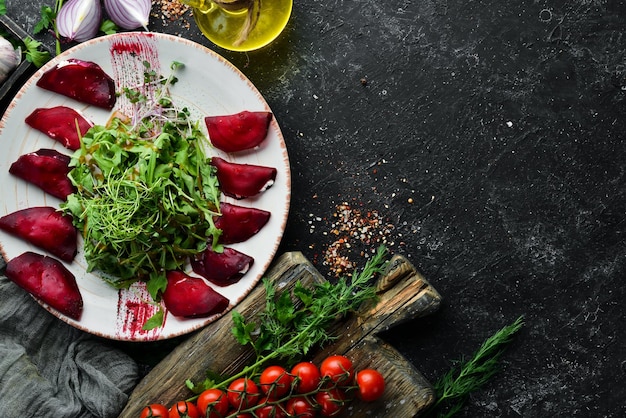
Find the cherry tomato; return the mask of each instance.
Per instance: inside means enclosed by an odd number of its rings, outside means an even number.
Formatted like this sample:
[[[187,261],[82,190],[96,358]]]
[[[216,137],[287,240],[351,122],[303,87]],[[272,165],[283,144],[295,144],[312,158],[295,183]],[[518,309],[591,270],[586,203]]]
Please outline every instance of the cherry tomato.
[[[286,411],[289,417],[290,416],[301,418],[314,418],[316,414],[316,409],[314,405],[305,397],[301,396],[297,396],[289,399],[286,405]]]
[[[260,396],[259,388],[257,386],[251,379],[245,378],[239,378],[231,383],[228,388],[228,398],[230,405],[237,409],[245,409],[253,406],[258,403]]]
[[[220,418],[225,416],[230,406],[226,392],[218,389],[208,389],[201,393],[196,401],[197,407],[202,416],[208,418]]]
[[[354,372],[352,361],[346,357],[341,355],[334,355],[326,358],[322,363],[320,367],[320,370],[322,377],[327,377],[337,384],[348,384],[353,380]]]
[[[374,401],[378,399],[383,395],[385,387],[385,380],[381,373],[376,370],[370,369],[365,369],[358,372],[356,376],[356,380],[358,387],[358,397],[362,400],[368,402]]]
[[[260,376],[260,384],[261,388],[265,394],[274,399],[278,399],[285,395],[290,391],[293,378],[283,367],[274,365],[275,366],[270,366],[263,370]]]
[[[260,404],[266,403],[265,405],[255,409],[254,413],[256,417],[261,418],[286,418],[286,413],[283,407],[278,404],[274,403],[267,403],[268,401],[267,399],[259,403]]]
[[[184,401],[177,402],[170,408],[168,416],[170,418],[200,418],[200,414],[198,410],[194,404],[190,402]]]
[[[315,399],[320,408],[319,412],[324,417],[335,417],[341,413],[345,404],[346,396],[344,392],[337,388],[331,388],[333,389],[320,391],[316,394]]]
[[[297,364],[292,368],[291,373],[295,379],[295,389],[297,392],[302,394],[312,392],[318,388],[320,381],[320,372],[317,366],[310,362],[302,362]]]
[[[159,404],[152,404],[145,407],[141,412],[140,418],[168,418],[168,410],[166,406]]]

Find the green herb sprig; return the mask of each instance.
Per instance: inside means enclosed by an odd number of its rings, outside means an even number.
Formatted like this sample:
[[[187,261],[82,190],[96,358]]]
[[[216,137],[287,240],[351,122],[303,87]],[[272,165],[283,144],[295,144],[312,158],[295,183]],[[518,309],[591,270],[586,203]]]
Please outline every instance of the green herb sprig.
[[[23,39],[13,39],[9,36],[3,33],[1,35],[10,40],[15,48],[19,47],[23,47],[23,51],[24,59],[39,68],[48,61],[50,60],[50,53],[41,48],[42,44],[41,42],[37,41],[30,37],[26,37]],[[5,0],[0,0],[0,15],[6,15],[7,12]]]
[[[252,346],[257,358],[239,373],[226,379],[220,379],[212,374],[203,382],[197,385],[187,380],[187,386],[196,393],[212,387],[224,387],[237,378],[244,376],[253,376],[262,366],[270,361],[281,361],[288,364],[292,364],[302,359],[313,347],[322,345],[337,338],[329,333],[329,326],[336,320],[357,309],[362,303],[376,298],[376,287],[370,282],[373,276],[383,271],[386,261],[387,249],[382,245],[366,263],[362,270],[350,280],[343,278],[334,283],[326,282],[314,284],[310,287],[306,287],[299,282],[295,286],[292,295],[288,292],[282,292],[278,297],[275,288],[267,279],[263,282],[266,293],[266,301],[265,310],[260,314],[258,323],[248,321],[237,310],[232,313],[234,324],[233,333],[240,344]],[[293,296],[297,302],[292,301]]]
[[[24,55],[25,53],[25,59],[30,62],[38,68],[42,66],[49,61],[51,57],[49,52],[42,49],[42,42],[37,41],[30,37],[28,37],[22,40],[24,44],[25,48]]]
[[[56,17],[63,4],[64,0],[55,0],[53,8],[47,5],[42,5],[40,11],[40,20],[35,25],[33,29],[33,34],[38,34],[50,30],[54,32],[55,40],[55,52],[58,56],[62,51],[60,37],[60,35],[56,27]]]
[[[437,400],[428,411],[427,416],[437,416],[438,418],[451,417],[460,411],[464,405],[469,394],[479,389],[491,379],[499,370],[499,361],[505,346],[510,342],[514,334],[518,332],[523,325],[523,317],[518,317],[513,323],[502,328],[482,343],[480,347],[469,360],[461,361],[459,365],[452,368],[438,380],[434,385]]]

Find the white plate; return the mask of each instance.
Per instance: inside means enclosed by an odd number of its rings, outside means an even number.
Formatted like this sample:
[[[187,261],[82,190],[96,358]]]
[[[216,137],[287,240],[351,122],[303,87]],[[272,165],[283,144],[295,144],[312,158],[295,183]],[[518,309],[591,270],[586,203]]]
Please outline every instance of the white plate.
[[[205,115],[232,114],[243,110],[258,111],[270,111],[269,106],[254,85],[239,71],[222,57],[200,45],[178,37],[163,34],[138,32],[117,34],[99,38],[83,43],[59,55],[34,74],[17,94],[0,122],[0,216],[33,206],[58,206],[60,201],[8,172],[10,165],[21,155],[43,148],[52,148],[69,155],[72,153],[59,143],[30,127],[23,121],[35,108],[65,105],[79,110],[97,124],[104,124],[112,112],[81,104],[69,98],[38,88],[35,84],[44,71],[69,57],[95,62],[116,80],[117,87],[143,79],[143,60],[159,65],[164,76],[169,74],[172,61],[180,61],[186,66],[176,74],[179,80],[170,91],[177,105],[187,106],[198,120]],[[42,304],[49,311],[64,321],[82,330],[110,339],[136,341],[149,341],[169,338],[194,331],[217,319],[219,316],[197,319],[181,319],[167,313],[163,327],[147,331],[141,329],[144,320],[157,311],[143,285],[137,284],[128,290],[116,291],[94,274],[87,272],[81,241],[78,255],[73,262],[65,265],[75,274],[84,302],[84,310],[80,321],[75,321]],[[217,155],[234,162],[276,167],[278,172],[275,185],[257,197],[238,201],[223,199],[239,205],[257,207],[271,212],[270,220],[256,236],[232,247],[254,258],[253,268],[237,283],[227,287],[213,287],[231,300],[229,311],[248,294],[263,275],[275,255],[284,231],[290,205],[290,167],[284,139],[278,124],[274,118],[267,138],[259,148],[245,153],[225,154],[213,149],[208,150],[209,155]],[[27,251],[45,252],[18,239],[0,231],[0,248],[7,261]],[[124,106],[123,99],[115,107]]]

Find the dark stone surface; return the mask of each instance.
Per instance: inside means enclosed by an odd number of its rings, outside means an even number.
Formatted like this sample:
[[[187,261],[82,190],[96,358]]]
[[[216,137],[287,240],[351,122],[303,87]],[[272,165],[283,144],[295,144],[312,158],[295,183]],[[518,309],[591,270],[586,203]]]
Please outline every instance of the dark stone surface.
[[[446,299],[439,313],[406,324],[384,335],[433,382],[457,359],[470,356],[485,338],[524,314],[526,325],[503,356],[503,370],[484,389],[472,395],[460,417],[626,417],[626,344],[622,333],[625,321],[626,213],[625,169],[626,93],[626,2],[617,0],[519,1],[398,0],[394,1],[297,1],[287,31],[270,47],[247,54],[224,52],[202,38],[189,17],[174,23],[155,17],[151,29],[183,35],[215,49],[241,69],[264,94],[284,131],[293,170],[293,205],[281,251],[301,250],[324,274],[330,274],[322,254],[334,241],[332,218],[341,202],[379,213],[393,228],[386,239],[392,252],[405,254]],[[30,32],[38,19],[41,2],[7,0],[8,15]],[[358,251],[371,251],[373,244],[354,242],[351,252],[359,265]]]

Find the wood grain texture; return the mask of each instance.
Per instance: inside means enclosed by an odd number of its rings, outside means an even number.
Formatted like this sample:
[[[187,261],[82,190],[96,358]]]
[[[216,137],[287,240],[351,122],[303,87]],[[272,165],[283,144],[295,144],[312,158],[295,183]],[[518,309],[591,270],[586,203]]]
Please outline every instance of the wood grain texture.
[[[438,309],[441,302],[441,296],[412,265],[407,259],[401,256],[394,256],[388,264],[386,270],[377,281],[379,296],[375,302],[362,306],[356,314],[335,325],[334,334],[342,337],[316,354],[313,361],[318,364],[328,355],[337,354],[344,354],[352,360],[356,369],[373,368],[384,372],[386,383],[385,395],[378,402],[366,403],[354,401],[342,416],[347,417],[413,417],[431,405],[435,398],[432,386],[422,374],[394,348],[380,340],[376,335],[406,321],[432,313]]]
[[[330,345],[314,354],[313,361],[319,363],[323,357],[331,353],[345,354],[352,359],[357,369],[372,367],[383,371],[387,382],[385,395],[377,402],[365,404],[356,401],[351,402],[345,416],[357,417],[378,416],[412,417],[431,404],[434,399],[432,387],[422,374],[395,349],[378,338],[376,334],[397,324],[436,311],[442,298],[405,258],[395,255],[390,261],[385,272],[378,280],[379,297],[377,301],[361,308],[356,314],[335,323],[332,332],[339,337]],[[150,372],[136,387],[119,418],[136,418],[144,406],[156,402],[169,405],[178,400],[188,398],[192,395],[184,384],[185,380],[200,381],[204,379],[206,370],[229,376],[238,371],[253,358],[253,352],[235,342],[231,332],[233,323],[230,315],[226,315],[198,332],[182,343]],[[288,252],[278,258],[266,276],[275,283],[279,291],[290,290],[298,280],[305,285],[326,280],[300,252]],[[258,285],[236,309],[247,318],[254,318],[265,307],[265,293],[262,285]]]

